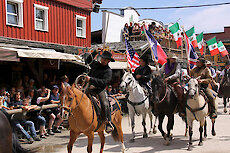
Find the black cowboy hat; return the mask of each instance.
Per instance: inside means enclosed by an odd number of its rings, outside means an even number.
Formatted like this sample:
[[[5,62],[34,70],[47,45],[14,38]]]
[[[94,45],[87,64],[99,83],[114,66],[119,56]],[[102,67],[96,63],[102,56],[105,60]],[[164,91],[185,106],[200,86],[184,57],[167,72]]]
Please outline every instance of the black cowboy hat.
[[[116,62],[115,61],[112,57],[112,54],[110,52],[106,51],[104,51],[101,56],[101,58],[108,59],[112,62]]]
[[[141,59],[147,64],[149,64],[149,57],[146,55],[144,55],[139,58]]]
[[[197,61],[202,62],[204,64],[206,64],[206,60],[203,58],[198,58]]]

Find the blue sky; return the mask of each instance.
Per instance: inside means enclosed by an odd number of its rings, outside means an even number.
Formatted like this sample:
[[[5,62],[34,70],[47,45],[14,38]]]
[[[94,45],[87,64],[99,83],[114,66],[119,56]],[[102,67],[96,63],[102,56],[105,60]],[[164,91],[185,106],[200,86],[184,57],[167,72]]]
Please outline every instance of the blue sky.
[[[205,32],[205,33],[210,32],[221,32],[224,30],[224,26],[230,26],[230,5],[221,5],[223,6],[218,6],[198,8],[175,9],[161,10],[138,10],[140,15],[140,19],[149,18],[155,19],[161,21],[165,24],[179,20],[179,25],[184,25],[185,30],[189,28],[194,25],[195,27],[196,33]],[[136,7],[157,7],[174,6],[193,5],[212,4],[217,3],[230,2],[229,0],[171,0],[160,0],[162,1],[156,0],[104,0],[100,8],[122,8],[130,6],[135,8]],[[91,19],[92,31],[98,30],[102,28],[102,12],[98,13],[91,13]],[[117,13],[119,12],[114,10],[109,10]]]

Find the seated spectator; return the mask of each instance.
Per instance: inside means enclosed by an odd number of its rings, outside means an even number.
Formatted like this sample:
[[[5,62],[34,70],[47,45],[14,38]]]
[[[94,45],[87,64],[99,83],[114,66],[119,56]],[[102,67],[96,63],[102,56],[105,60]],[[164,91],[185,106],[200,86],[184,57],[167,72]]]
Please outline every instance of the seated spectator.
[[[123,35],[126,40],[130,39],[128,38],[129,36],[129,28],[128,23],[126,23],[123,29]]]
[[[60,133],[62,132],[58,129],[60,125],[63,121],[60,114],[60,109],[58,108],[53,108],[51,109],[46,109],[46,111],[45,111],[49,117],[50,118],[48,128],[48,134],[52,134],[51,135],[54,133]],[[54,85],[52,89],[52,93],[51,93],[49,102],[46,103],[49,104],[60,104],[60,100],[59,98],[60,94],[59,93],[59,89],[57,85]],[[58,120],[57,121],[55,124],[53,130],[52,127],[54,122],[56,117],[57,117]]]
[[[133,34],[133,24],[134,23],[130,22],[130,25],[128,29],[129,33],[129,36],[132,36]]]
[[[50,93],[50,89],[46,89],[46,88],[44,89],[39,89],[38,91],[38,95],[37,97],[39,98],[36,98],[36,104],[40,106],[42,106],[48,99],[49,101]],[[40,127],[40,138],[47,138],[45,137],[49,135],[47,132],[46,134],[45,125],[41,124]],[[43,124],[44,123],[43,116],[42,119],[41,118],[41,113],[42,109],[38,114],[40,114],[37,116],[40,116],[40,119],[43,120]],[[47,96],[46,94],[47,92]]]
[[[9,109],[8,105],[4,99],[4,96],[0,96],[0,110],[9,110],[10,108]]]
[[[10,100],[13,101],[14,101],[14,96],[16,92],[16,90],[13,86],[10,91]]]
[[[20,99],[15,105],[18,105],[16,106],[21,107],[23,110],[23,112],[21,113],[14,114],[12,117],[13,122],[15,123],[16,127],[17,128],[22,132],[27,139],[29,144],[33,143],[34,139],[36,141],[40,141],[40,138],[37,137],[34,125],[35,124],[31,121],[27,121],[25,118],[27,111],[31,110],[37,107],[37,105],[33,105],[29,106],[29,99],[25,98],[27,99],[23,99],[23,103]],[[30,130],[32,137],[31,137],[23,127],[24,126],[28,126]],[[18,101],[18,98],[21,96],[17,96],[17,99]]]
[[[132,30],[133,35],[140,35],[141,31],[140,32],[140,27],[138,23],[134,23],[134,26]]]
[[[24,92],[24,88],[22,84],[22,79],[19,79],[16,84],[16,91],[19,91],[21,93],[21,97],[24,98],[25,96]]]
[[[32,89],[37,90],[36,86],[35,85],[35,81],[32,79],[29,80],[29,85],[28,89]]]
[[[11,101],[9,107],[10,105],[10,109],[12,109],[16,108],[20,105],[22,105],[21,94],[21,92],[20,91],[16,91],[15,95],[14,96],[14,100]]]
[[[153,22],[149,25],[148,29],[149,27],[148,31],[149,29],[150,33],[154,34],[155,26],[156,28],[156,24],[157,23]]]

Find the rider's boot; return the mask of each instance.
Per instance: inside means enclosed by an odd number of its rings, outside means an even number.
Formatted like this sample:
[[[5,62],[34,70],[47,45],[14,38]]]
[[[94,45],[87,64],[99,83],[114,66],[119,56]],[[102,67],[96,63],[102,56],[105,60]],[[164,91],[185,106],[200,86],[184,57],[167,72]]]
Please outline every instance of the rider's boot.
[[[108,106],[106,109],[105,107],[107,121],[106,124],[105,130],[107,134],[108,132],[108,134],[111,133],[114,129],[114,128],[111,122],[111,114],[110,109]]]

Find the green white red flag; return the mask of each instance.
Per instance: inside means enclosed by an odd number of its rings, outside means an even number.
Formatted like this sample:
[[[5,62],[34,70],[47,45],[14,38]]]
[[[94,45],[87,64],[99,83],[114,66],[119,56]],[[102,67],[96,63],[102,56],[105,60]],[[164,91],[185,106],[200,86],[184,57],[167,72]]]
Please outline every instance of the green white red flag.
[[[222,42],[221,40],[218,44],[218,48],[220,53],[221,53],[222,57],[223,57],[229,54],[226,48]]]
[[[191,42],[194,48],[197,47],[198,47],[197,40],[196,38],[194,26],[192,28],[187,31],[186,30],[186,34]]]
[[[219,51],[216,39],[216,37],[213,38],[208,41],[207,40],[207,44],[211,54],[211,56],[213,56],[220,53],[219,52]]]
[[[204,47],[203,43],[204,45],[203,32],[201,33],[196,37],[199,50],[200,50],[201,55],[203,55]]]
[[[178,22],[176,22],[176,23],[169,27],[169,29],[171,32],[172,33],[177,45],[177,48],[180,48],[178,47],[182,45],[182,39],[181,32]]]

